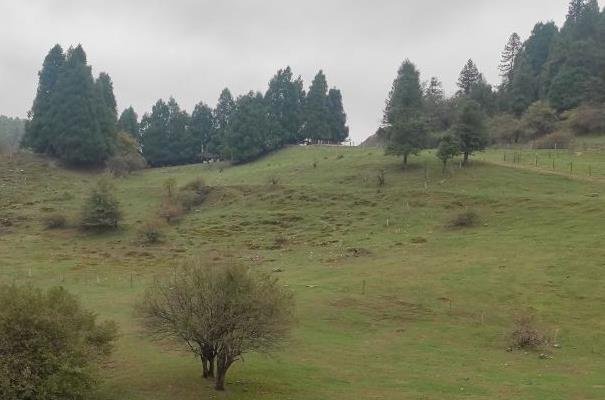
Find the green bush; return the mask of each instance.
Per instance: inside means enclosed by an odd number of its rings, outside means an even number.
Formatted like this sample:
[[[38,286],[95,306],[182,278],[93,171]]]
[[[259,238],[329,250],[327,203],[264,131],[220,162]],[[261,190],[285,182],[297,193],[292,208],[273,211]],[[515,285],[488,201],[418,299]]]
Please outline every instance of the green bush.
[[[79,400],[88,399],[98,380],[98,376],[95,365],[110,354],[118,330],[113,322],[98,323],[96,315],[82,308],[80,302],[63,288],[53,288],[46,291],[28,286],[24,287],[0,285],[0,400],[59,400],[64,399]]]
[[[125,176],[135,171],[143,169],[147,166],[145,160],[139,150],[139,146],[136,140],[129,134],[121,132],[118,136],[116,153],[105,163],[110,173],[115,176]]]
[[[119,209],[119,203],[115,196],[113,187],[107,179],[101,179],[93,189],[84,204],[81,217],[81,227],[85,229],[116,229],[121,218],[121,213]]]

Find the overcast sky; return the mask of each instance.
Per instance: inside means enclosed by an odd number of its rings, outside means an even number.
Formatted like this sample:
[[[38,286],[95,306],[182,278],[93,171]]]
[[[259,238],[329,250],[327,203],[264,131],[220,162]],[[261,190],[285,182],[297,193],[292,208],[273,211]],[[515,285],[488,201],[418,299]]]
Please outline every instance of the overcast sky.
[[[132,104],[140,115],[149,110],[157,99],[174,96],[181,106],[190,111],[197,102],[202,101],[214,106],[222,88],[229,87],[235,95],[252,90],[265,90],[268,82],[277,69],[290,65],[295,73],[302,75],[307,88],[317,70],[323,69],[330,85],[341,89],[353,140],[358,142],[374,132],[380,121],[385,98],[401,62],[408,57],[419,67],[424,81],[434,75],[443,80],[447,93],[454,93],[458,73],[468,58],[473,58],[490,83],[500,83],[497,68],[501,51],[509,35],[516,30],[525,40],[536,22],[553,20],[560,25],[565,17],[569,0],[446,0],[429,2],[421,0],[220,0],[0,0],[0,114],[24,117],[31,106],[37,83],[37,73],[48,50],[57,42],[65,47],[80,43],[84,46],[95,75],[104,70],[111,75],[120,110]]]

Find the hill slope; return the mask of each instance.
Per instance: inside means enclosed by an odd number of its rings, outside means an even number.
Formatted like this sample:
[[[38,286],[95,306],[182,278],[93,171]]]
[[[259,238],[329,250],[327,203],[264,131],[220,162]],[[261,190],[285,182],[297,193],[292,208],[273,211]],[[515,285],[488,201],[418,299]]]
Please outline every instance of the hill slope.
[[[60,231],[43,230],[41,218],[56,210],[76,218],[83,197],[98,175],[63,170],[42,159],[30,156],[0,161],[0,281],[48,286],[61,284],[80,295],[87,306],[120,323],[122,335],[99,395],[99,399],[153,400],[215,398],[240,399],[446,399],[462,397],[476,399],[601,399],[605,394],[601,372],[605,367],[602,309],[605,304],[603,232],[599,222],[605,218],[603,182],[585,182],[481,163],[443,176],[434,156],[426,153],[404,172],[399,161],[373,149],[310,147],[288,149],[251,164],[235,167],[202,165],[150,170],[115,181],[126,220],[120,232],[98,236],[84,234],[73,228]],[[186,353],[148,341],[132,317],[132,306],[153,276],[170,273],[178,259],[192,254],[210,262],[231,260],[269,271],[280,269],[279,278],[296,293],[298,323],[291,341],[273,358],[250,356],[228,376],[228,392],[218,395],[200,377],[200,365]],[[201,175],[214,189],[206,204],[169,229],[165,244],[143,247],[136,239],[136,228],[156,215],[164,180],[172,176],[181,184]],[[530,309],[537,315],[546,334],[556,336],[561,348],[544,350],[554,358],[540,359],[539,353],[507,352],[513,317]],[[471,208],[482,218],[478,226],[453,230],[445,227],[451,218]],[[379,189],[375,175],[384,168],[387,184]],[[428,184],[423,165],[428,165]]]

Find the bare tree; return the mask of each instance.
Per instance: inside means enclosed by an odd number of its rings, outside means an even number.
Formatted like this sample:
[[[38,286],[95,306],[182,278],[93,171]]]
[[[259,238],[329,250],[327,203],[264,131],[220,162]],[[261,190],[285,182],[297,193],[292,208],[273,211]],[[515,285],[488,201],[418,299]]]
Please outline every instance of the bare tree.
[[[231,365],[248,352],[268,352],[287,337],[293,320],[293,299],[291,294],[278,285],[277,280],[268,275],[254,272],[243,266],[206,265],[197,260],[191,260],[177,270],[171,278],[166,280],[156,280],[147,290],[143,299],[136,308],[146,328],[158,340],[172,339],[184,344],[188,350],[201,359],[203,378],[215,378],[216,390],[224,390],[226,374]]]

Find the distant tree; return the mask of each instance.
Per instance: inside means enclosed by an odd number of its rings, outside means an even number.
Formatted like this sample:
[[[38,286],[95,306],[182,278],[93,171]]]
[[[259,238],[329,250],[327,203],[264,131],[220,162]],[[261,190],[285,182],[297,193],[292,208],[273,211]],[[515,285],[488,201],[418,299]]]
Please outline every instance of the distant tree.
[[[111,156],[115,145],[116,136],[108,117],[104,112],[108,109],[101,97],[107,95],[111,88],[102,83],[97,86],[92,76],[91,68],[87,63],[86,55],[82,46],[68,49],[66,60],[57,81],[51,99],[52,129],[49,147],[46,151],[71,164],[78,165],[92,165],[101,163]]]
[[[447,134],[440,140],[437,152],[437,158],[442,161],[443,167],[443,173],[445,173],[447,166],[447,162],[460,154],[460,144],[458,139],[455,135]]]
[[[456,99],[447,99],[444,91],[442,82],[437,77],[432,77],[426,86],[424,92],[424,111],[427,121],[429,130],[435,132],[442,132],[447,130],[450,128],[454,108],[452,103]]]
[[[236,105],[232,95],[228,88],[225,88],[221,93],[219,97],[218,102],[214,110],[214,118],[216,134],[210,144],[213,152],[222,153],[224,152],[222,148],[227,130]]]
[[[457,84],[460,90],[460,93],[464,95],[469,95],[474,85],[476,85],[481,79],[481,75],[477,67],[471,58],[470,58],[463,68],[460,74]]]
[[[190,126],[189,124],[190,133],[197,142],[200,147],[201,160],[205,160],[218,158],[219,148],[215,145],[216,137],[216,130],[213,111],[209,106],[202,102],[200,102],[195,107],[193,113],[192,111]]]
[[[457,138],[460,144],[460,150],[464,157],[463,163],[467,164],[469,157],[475,152],[485,149],[488,143],[488,139],[485,124],[485,116],[480,106],[476,101],[468,100],[462,104],[458,119],[453,128],[453,133]]]
[[[522,115],[530,104],[538,98],[538,88],[539,83],[537,77],[538,76],[533,70],[526,53],[522,53],[518,58],[509,88],[508,92],[509,98],[509,108],[518,118]]]
[[[443,83],[436,77],[432,77],[427,85],[424,93],[425,101],[429,103],[439,103],[445,99],[445,93],[443,87]]]
[[[275,122],[268,117],[269,111],[262,94],[251,92],[238,98],[235,109],[233,113],[224,138],[223,158],[229,159],[237,163],[250,161],[276,148],[277,145],[275,136],[271,134],[276,130]]]
[[[291,294],[283,289],[274,278],[237,266],[226,266],[204,265],[192,260],[170,278],[165,280],[157,280],[146,290],[144,298],[136,308],[146,328],[158,339],[170,338],[182,344],[201,360],[204,379],[215,377],[215,389],[224,391],[226,374],[231,366],[248,352],[266,352],[271,350],[287,336],[293,319],[293,303]]]
[[[120,131],[128,133],[135,138],[139,140],[140,132],[139,123],[137,114],[132,106],[130,106],[123,111],[118,121],[118,128]]]
[[[310,87],[305,101],[304,112],[304,124],[302,132],[302,136],[317,144],[321,140],[329,140],[331,131],[330,112],[328,105],[328,85],[324,73],[320,70],[316,75]]]
[[[289,66],[284,69],[279,70],[269,83],[269,87],[264,97],[269,107],[270,116],[277,124],[277,134],[281,143],[286,144],[293,144],[301,142],[304,138],[301,135],[304,117],[304,109],[305,93],[303,87],[303,82],[301,77],[294,79],[293,74]]]
[[[101,72],[95,82],[95,89],[99,98],[96,103],[98,108],[97,113],[97,117],[100,124],[101,132],[108,142],[108,146],[111,146],[110,154],[114,154],[114,149],[117,139],[117,105],[113,90],[113,84],[110,77],[107,73]]]
[[[49,52],[45,58],[42,69],[39,73],[39,80],[37,92],[32,108],[29,114],[30,120],[27,124],[25,135],[23,141],[23,145],[30,148],[37,153],[54,153],[52,146],[52,142],[56,132],[53,107],[53,97],[57,90],[57,83],[64,67],[65,61],[65,55],[61,46],[56,44]]]
[[[81,220],[80,224],[82,228],[96,230],[116,229],[122,216],[121,212],[119,208],[119,203],[114,193],[114,188],[107,179],[100,179],[92,189],[90,194],[86,200],[82,209]]]
[[[410,60],[405,60],[399,69],[393,84],[387,100],[383,120],[387,137],[386,154],[402,156],[404,165],[407,165],[409,155],[416,154],[425,146],[427,126],[423,110],[423,93],[420,82],[420,75],[414,64]]]
[[[12,118],[0,115],[0,153],[5,152],[12,154],[18,150],[25,132],[26,120],[18,118]]]
[[[502,54],[499,69],[503,80],[502,84],[505,88],[512,82],[515,65],[518,56],[522,49],[523,45],[520,36],[515,32],[510,36]]]
[[[497,101],[496,94],[493,89],[491,85],[485,80],[482,74],[479,74],[478,80],[473,84],[469,93],[468,92],[468,97],[478,103],[481,107],[483,111],[489,115],[493,115],[495,113],[497,106]]]
[[[179,104],[171,97],[167,103],[160,99],[152,108],[152,113],[144,115],[141,121],[141,142],[143,150],[143,155],[149,164],[153,166],[178,165],[193,162],[199,158],[200,144],[192,135],[189,129],[190,117],[185,111],[180,109]]]
[[[349,135],[349,128],[346,124],[347,116],[344,110],[341,91],[332,87],[328,93],[327,103],[329,114],[330,132],[329,137],[329,141],[333,143],[341,143],[347,139]]]
[[[82,400],[89,398],[98,380],[96,365],[110,354],[116,337],[117,329],[115,324],[111,322],[98,323],[96,314],[85,310],[77,299],[62,288],[52,288],[45,291],[31,286],[20,287],[3,285],[0,289],[0,368],[0,397],[4,400],[50,400],[67,399]]]

